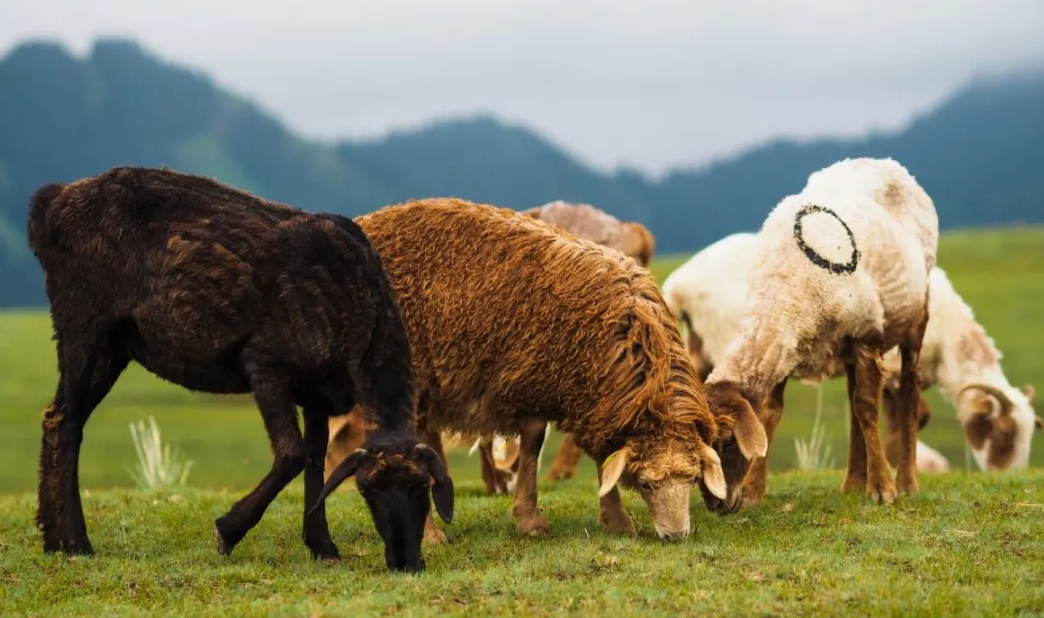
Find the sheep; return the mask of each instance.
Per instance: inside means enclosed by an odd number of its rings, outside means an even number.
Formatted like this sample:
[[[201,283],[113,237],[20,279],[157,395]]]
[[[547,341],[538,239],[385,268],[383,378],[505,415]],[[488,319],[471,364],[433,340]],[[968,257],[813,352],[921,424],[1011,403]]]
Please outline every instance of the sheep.
[[[655,250],[655,240],[650,231],[638,222],[625,222],[587,203],[573,203],[557,200],[538,207],[522,211],[521,214],[558,226],[578,236],[616,250],[635,259],[641,267],[648,267]],[[510,462],[496,464],[496,459],[491,452],[491,437],[479,438],[477,443],[481,458],[482,476],[486,483],[488,493],[510,493],[518,469]],[[566,433],[546,478],[555,481],[572,478],[582,453],[571,436]]]
[[[536,463],[548,421],[556,421],[599,466],[601,521],[608,531],[635,534],[634,523],[624,508],[617,485],[636,486],[649,507],[657,534],[661,539],[680,540],[689,534],[689,495],[694,482],[713,496],[726,496],[720,461],[710,444],[722,437],[737,435],[745,448],[764,455],[767,439],[754,414],[718,419],[711,414],[672,317],[649,272],[621,254],[509,210],[455,199],[425,199],[388,207],[356,219],[381,256],[397,295],[411,347],[417,384],[417,427],[420,438],[437,450],[440,430],[476,435],[520,435],[519,472],[511,511],[520,533],[539,536],[550,528],[537,505]],[[341,481],[340,466],[330,474],[323,492],[332,491]],[[445,541],[435,528],[425,538],[432,542]]]
[[[1017,389],[1007,380],[1000,363],[1001,355],[992,339],[975,319],[972,310],[959,295],[944,271],[936,266],[930,273],[929,318],[918,368],[920,380],[925,387],[937,385],[943,397],[955,407],[973,457],[980,469],[987,471],[1024,468],[1028,465],[1034,428],[1044,428],[1044,420],[1035,415],[1033,406],[1034,388],[1030,384]],[[884,362],[889,388],[895,388],[900,360],[894,351],[885,356]]]
[[[903,166],[891,159],[846,159],[812,174],[802,192],[785,197],[768,216],[760,229],[749,293],[740,320],[739,331],[705,381],[709,404],[718,414],[755,413],[763,421],[769,442],[781,417],[785,385],[789,377],[818,381],[835,374],[842,365],[847,375],[852,421],[845,491],[863,491],[876,502],[891,503],[897,495],[918,492],[915,458],[918,423],[918,361],[928,316],[929,271],[935,266],[939,221],[932,201]],[[728,487],[726,500],[703,493],[708,507],[721,513],[733,512],[744,502],[760,502],[765,490],[765,457],[757,459],[747,475],[754,455],[733,441],[717,443]],[[892,479],[878,431],[877,419],[883,380],[882,356],[898,345],[901,361],[896,411],[900,429],[896,481]]]
[[[975,460],[982,469],[1022,468],[1027,464],[1030,450],[1030,438],[1035,421],[1032,405],[1033,387],[1028,385],[1019,390],[1009,384],[999,365],[1000,353],[940,267],[934,266],[929,274],[929,316],[918,365],[922,390],[938,384],[944,397],[956,407]],[[721,239],[702,250],[668,276],[661,288],[668,305],[685,327],[689,351],[704,380],[712,367],[724,357],[727,346],[739,331],[739,316],[750,287],[749,281],[755,266],[758,238],[756,234],[738,233]],[[884,356],[885,377],[884,410],[889,434],[885,445],[886,457],[893,466],[898,462],[898,422],[894,408],[901,366],[900,354],[895,348]],[[920,471],[946,471],[950,465],[941,454],[918,441],[916,462]],[[930,413],[926,402],[920,397],[919,429],[923,429]],[[1011,425],[1003,420],[990,420],[990,416],[1011,418]],[[966,396],[957,396],[967,386]],[[972,389],[976,382],[984,384]]]
[[[45,272],[60,373],[54,400],[44,411],[37,521],[47,553],[92,554],[78,490],[78,457],[85,423],[132,359],[161,378],[198,392],[253,393],[272,446],[274,465],[257,487],[214,522],[218,551],[226,556],[260,520],[275,496],[303,470],[305,478],[303,540],[314,558],[338,559],[320,497],[329,418],[359,403],[380,428],[344,461],[342,473],[354,473],[384,543],[388,568],[421,571],[420,542],[430,505],[426,494],[430,476],[435,504],[445,521],[452,519],[453,489],[440,457],[417,440],[412,423],[414,377],[401,317],[380,259],[354,221],[335,215],[308,213],[237,190],[207,178],[161,169],[118,167],[95,177],[42,187],[31,198],[28,226],[29,243]],[[298,427],[296,404],[303,408],[304,435]]]
[[[621,252],[635,259],[641,267],[647,267],[655,250],[654,238],[647,228],[636,222],[622,222],[615,217],[589,204],[554,201],[519,213],[564,229],[569,232]],[[512,492],[517,475],[517,458],[499,458],[492,452],[494,436],[483,436],[475,440],[472,450],[480,453],[481,474],[489,494],[507,494]],[[340,452],[352,446],[350,437],[360,430],[359,421],[352,415],[330,419],[331,444],[338,445],[327,452],[327,476],[339,459]],[[570,435],[566,433],[547,478],[555,481],[573,477],[582,452]],[[516,436],[507,447],[508,452],[517,452],[519,440]],[[346,437],[339,440],[333,438],[343,431]],[[442,435],[443,443],[450,437]]]
[[[663,295],[672,312],[681,322],[686,335],[687,347],[702,379],[706,380],[713,367],[724,357],[727,347],[740,331],[740,319],[746,298],[750,292],[750,282],[758,255],[758,236],[752,233],[735,233],[718,240],[698,252],[669,275],[662,286]],[[895,395],[890,388],[885,391],[885,408],[890,436],[885,450],[889,460],[894,466],[898,450],[897,434],[898,426],[890,407]],[[924,471],[941,467],[939,459],[943,457],[918,442],[919,451],[926,455]],[[919,428],[923,428],[930,414],[927,402],[919,397]],[[839,370],[829,377],[837,377],[844,374],[843,364],[837,363]]]
[[[581,203],[571,203],[559,200],[545,204],[542,206],[521,211],[521,214],[559,226],[580,237],[617,250],[632,257],[643,267],[647,267],[655,250],[655,239],[647,228],[636,222],[624,222],[609,214],[589,204]]]

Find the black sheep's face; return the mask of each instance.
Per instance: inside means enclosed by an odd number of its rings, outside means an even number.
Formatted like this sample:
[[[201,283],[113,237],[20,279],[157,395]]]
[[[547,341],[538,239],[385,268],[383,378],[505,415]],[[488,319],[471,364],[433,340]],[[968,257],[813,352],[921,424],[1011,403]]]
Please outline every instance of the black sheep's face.
[[[421,552],[425,521],[430,511],[429,488],[440,517],[449,524],[453,518],[453,485],[439,456],[432,450],[409,436],[383,436],[378,432],[360,448],[348,456],[332,471],[320,496],[320,502],[343,481],[354,473],[358,490],[368,505],[376,527],[384,542],[386,563],[389,569],[400,571],[423,571],[425,567]]]

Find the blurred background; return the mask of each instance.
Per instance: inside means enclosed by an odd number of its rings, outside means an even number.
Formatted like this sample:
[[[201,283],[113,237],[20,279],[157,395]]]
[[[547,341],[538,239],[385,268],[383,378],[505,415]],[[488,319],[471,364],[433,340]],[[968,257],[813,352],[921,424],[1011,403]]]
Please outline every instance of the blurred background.
[[[52,396],[57,376],[41,271],[25,243],[26,198],[38,185],[96,174],[115,165],[165,166],[202,174],[298,207],[357,215],[406,199],[450,195],[524,210],[557,199],[588,203],[651,228],[658,246],[652,269],[660,281],[687,256],[728,233],[754,230],[781,197],[801,189],[809,173],[848,156],[894,157],[906,166],[934,199],[943,231],[938,261],[1002,351],[1009,381],[1044,388],[1039,352],[1044,343],[1044,4],[1038,0],[794,1],[557,1],[301,0],[296,2],[183,0],[175,4],[125,0],[1,0],[0,22],[0,493],[30,491],[35,485],[40,413]],[[153,415],[164,437],[195,463],[187,482],[200,486],[249,488],[269,468],[270,456],[261,420],[249,400],[196,395],[156,380],[134,365],[87,424],[80,485],[89,488],[132,485],[137,461],[129,424]],[[810,437],[816,390],[794,385],[770,460],[774,470],[798,465],[794,439]],[[934,415],[921,438],[964,469],[964,441],[952,407],[930,392]],[[838,381],[823,389],[823,418],[834,467],[843,467],[846,458],[844,386]],[[455,478],[477,478],[479,463],[462,449],[450,459]],[[585,459],[578,482],[591,482],[593,466]],[[1044,448],[1037,436],[1032,461],[1044,464]]]

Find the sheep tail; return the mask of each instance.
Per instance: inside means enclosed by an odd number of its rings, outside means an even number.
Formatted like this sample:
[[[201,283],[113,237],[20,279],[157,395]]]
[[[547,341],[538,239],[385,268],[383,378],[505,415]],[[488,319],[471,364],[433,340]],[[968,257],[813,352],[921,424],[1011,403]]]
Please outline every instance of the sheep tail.
[[[27,231],[29,245],[35,254],[42,248],[50,245],[51,231],[47,216],[54,201],[65,190],[65,185],[60,183],[52,183],[37,189],[30,198]]]

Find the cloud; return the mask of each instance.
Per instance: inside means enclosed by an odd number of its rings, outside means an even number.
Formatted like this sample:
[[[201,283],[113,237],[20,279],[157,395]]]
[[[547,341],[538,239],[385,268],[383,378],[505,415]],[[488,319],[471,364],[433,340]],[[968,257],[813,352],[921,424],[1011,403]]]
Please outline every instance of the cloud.
[[[97,35],[129,35],[165,58],[206,71],[221,83],[260,102],[297,130],[314,137],[368,136],[442,116],[486,112],[537,129],[587,161],[603,166],[625,164],[656,171],[672,165],[696,163],[776,135],[850,134],[901,125],[912,113],[930,107],[972,75],[1007,71],[1044,58],[1043,3],[1038,0],[855,0],[721,1],[665,0],[496,0],[351,0],[250,1],[182,0],[175,4],[122,0],[9,2],[0,29],[0,49],[27,37],[56,37],[82,52]]]

